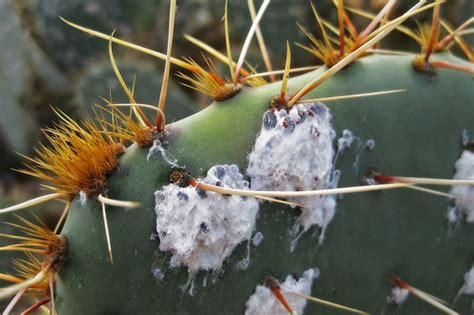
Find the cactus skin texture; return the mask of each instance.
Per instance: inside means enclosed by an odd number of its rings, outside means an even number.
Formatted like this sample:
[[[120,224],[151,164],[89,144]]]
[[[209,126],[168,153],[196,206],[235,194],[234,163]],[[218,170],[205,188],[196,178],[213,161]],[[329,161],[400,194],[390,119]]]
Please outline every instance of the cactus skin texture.
[[[108,216],[114,256],[113,265],[108,260],[99,203],[92,200],[83,205],[75,201],[62,232],[69,239],[70,249],[67,264],[58,276],[56,287],[56,306],[59,314],[160,314],[169,313],[192,314],[243,314],[247,299],[268,274],[281,279],[290,274],[300,274],[309,268],[318,266],[322,275],[314,282],[312,294],[373,313],[398,314],[438,314],[432,307],[411,297],[400,309],[387,305],[386,298],[390,291],[390,275],[396,274],[426,291],[449,302],[453,301],[463,283],[462,276],[470,267],[474,230],[469,224],[461,223],[454,228],[446,225],[447,199],[406,189],[346,195],[339,201],[335,217],[329,226],[323,246],[318,244],[318,239],[310,231],[304,234],[294,251],[290,252],[290,230],[300,211],[285,206],[265,203],[261,207],[256,229],[264,234],[264,241],[257,247],[251,246],[250,264],[247,270],[235,270],[235,264],[245,257],[245,242],[238,246],[227,260],[215,284],[210,273],[200,272],[196,278],[193,297],[181,290],[189,278],[186,269],[168,269],[164,262],[170,256],[158,250],[158,242],[149,239],[155,228],[154,192],[167,183],[171,166],[156,154],[147,162],[148,151],[133,144],[121,158],[119,170],[109,180],[109,196],[116,199],[141,201],[142,207],[137,209],[109,209]],[[342,171],[340,187],[359,185],[364,170],[371,165],[389,174],[443,178],[452,178],[454,164],[461,152],[460,137],[462,129],[473,129],[474,100],[473,77],[460,72],[438,69],[434,77],[414,71],[411,65],[412,56],[378,56],[363,57],[308,94],[308,98],[340,95],[394,89],[408,89],[403,93],[333,102],[327,104],[333,116],[334,127],[339,137],[343,129],[349,129],[363,140],[374,139],[377,148],[360,156],[360,168],[356,171],[353,165],[358,150],[355,145],[338,160],[336,167]],[[270,98],[278,94],[281,84],[277,83],[246,90],[227,101],[216,103],[196,114],[169,126],[166,149],[197,177],[216,164],[236,163],[244,172],[249,154],[261,125],[262,114],[267,109]],[[290,79],[289,91],[294,93],[324,68]],[[338,314],[338,311],[309,303],[304,312],[308,314]],[[463,314],[470,312],[471,301],[463,296],[453,308]],[[434,58],[459,64],[467,63],[449,54],[436,54]],[[159,266],[165,273],[164,279],[158,283],[151,274],[152,266]],[[207,286],[201,285],[208,276]]]

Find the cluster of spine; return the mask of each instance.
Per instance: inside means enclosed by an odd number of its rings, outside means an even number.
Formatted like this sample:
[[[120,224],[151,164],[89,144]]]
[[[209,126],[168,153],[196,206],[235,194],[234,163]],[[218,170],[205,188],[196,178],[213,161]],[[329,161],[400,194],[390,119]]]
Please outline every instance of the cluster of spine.
[[[12,286],[0,292],[0,297],[4,298],[14,294],[15,296],[4,311],[8,314],[23,295],[35,296],[39,300],[23,312],[27,314],[50,302],[54,305],[54,282],[56,274],[61,270],[67,258],[68,246],[68,241],[64,236],[58,235],[44,224],[38,217],[33,215],[36,223],[16,215],[19,223],[6,222],[6,223],[19,231],[22,235],[10,234],[1,234],[1,236],[13,241],[15,243],[0,248],[0,251],[22,251],[26,256],[26,258],[13,260],[13,264],[16,275],[6,274],[0,273],[0,279],[12,283]]]

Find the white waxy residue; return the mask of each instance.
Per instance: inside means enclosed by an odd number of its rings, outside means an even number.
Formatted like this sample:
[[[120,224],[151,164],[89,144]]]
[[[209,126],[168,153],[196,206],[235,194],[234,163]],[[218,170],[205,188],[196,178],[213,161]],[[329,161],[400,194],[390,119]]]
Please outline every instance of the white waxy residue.
[[[178,161],[174,156],[164,149],[162,145],[160,140],[155,140],[153,143],[152,148],[151,146],[147,155],[147,161],[149,161],[152,156],[155,155],[160,154],[163,160],[169,164],[174,167],[179,167],[178,162]]]
[[[467,272],[463,275],[464,283],[454,300],[453,305],[455,305],[458,300],[461,296],[465,296],[474,297],[474,266],[472,266],[468,272]]]
[[[292,275],[288,275],[283,283],[280,284],[280,289],[286,300],[296,314],[303,314],[304,308],[306,305],[306,300],[289,292],[295,292],[307,295],[311,295],[311,290],[314,279],[319,278],[319,269],[313,268],[304,272],[303,276],[296,280]],[[258,285],[253,295],[247,300],[246,305],[245,315],[288,315],[288,311],[284,307],[277,299],[270,289],[262,285]]]
[[[405,288],[401,288],[397,286],[393,288],[392,288],[390,296],[387,297],[387,302],[395,305],[400,306],[405,303],[407,299],[409,296],[409,291]]]
[[[456,185],[452,187],[450,193],[455,196],[454,203],[458,213],[464,215],[467,223],[474,223],[474,186],[466,185]],[[455,171],[454,179],[465,180],[474,180],[474,152],[465,149],[462,154],[455,164]],[[451,208],[449,211],[453,211]]]
[[[474,296],[474,267],[470,267],[472,268],[467,272],[464,275],[464,284],[461,289],[460,292],[462,294],[467,295]]]
[[[346,150],[350,148],[355,138],[353,134],[350,130],[346,129],[344,129],[340,138],[338,138],[337,143],[337,153],[342,155]]]
[[[328,188],[331,184],[334,155],[333,141],[335,136],[335,132],[331,124],[331,115],[327,107],[321,103],[296,104],[288,113],[286,109],[276,110],[269,110],[264,113],[262,127],[252,151],[248,157],[249,163],[247,173],[251,180],[251,190],[282,190],[293,191],[312,190]],[[312,197],[291,198],[292,201],[306,205],[298,221],[298,226],[302,227],[304,231],[308,230],[311,226],[316,225],[324,230],[334,215],[336,200],[333,196],[329,197],[312,196]],[[346,149],[353,140],[352,133],[347,131],[340,144]]]
[[[256,247],[259,246],[262,241],[263,241],[264,237],[262,233],[261,232],[257,232],[252,238],[252,245]]]
[[[234,248],[244,240],[249,241],[253,232],[259,207],[258,201],[252,198],[237,196],[226,196],[219,193],[207,192],[191,187],[182,188],[174,184],[170,184],[155,192],[156,231],[160,240],[159,250],[170,252],[172,256],[170,262],[171,267],[186,266],[191,274],[201,270],[217,270],[221,269],[223,262],[232,252]],[[243,177],[236,165],[218,165],[209,169],[206,177],[203,181],[208,184],[239,189],[248,189],[249,184]]]

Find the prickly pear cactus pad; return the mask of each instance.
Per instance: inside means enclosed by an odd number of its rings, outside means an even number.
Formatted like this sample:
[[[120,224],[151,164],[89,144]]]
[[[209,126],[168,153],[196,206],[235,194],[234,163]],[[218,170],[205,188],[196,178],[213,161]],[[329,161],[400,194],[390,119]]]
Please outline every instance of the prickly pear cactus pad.
[[[300,214],[298,210],[265,202],[261,205],[255,231],[263,232],[264,238],[258,247],[250,246],[250,262],[246,271],[236,267],[246,256],[246,242],[236,248],[224,263],[221,273],[200,272],[194,280],[193,297],[185,288],[189,274],[186,268],[171,268],[168,263],[172,253],[162,253],[158,240],[149,240],[156,230],[154,192],[168,184],[168,175],[172,167],[157,154],[147,162],[148,149],[131,146],[121,159],[120,168],[110,179],[109,195],[128,200],[141,200],[142,208],[129,210],[115,209],[108,212],[114,249],[114,265],[109,264],[103,240],[103,229],[99,207],[95,202],[73,207],[62,232],[71,240],[70,253],[67,267],[58,277],[57,308],[72,313],[85,311],[96,312],[113,311],[127,313],[139,308],[145,313],[157,309],[171,312],[188,310],[197,307],[204,312],[218,312],[224,308],[227,312],[243,313],[248,298],[267,275],[283,278],[288,274],[300,274],[309,267],[316,266],[322,271],[312,294],[371,312],[432,313],[431,307],[411,298],[399,309],[385,304],[391,290],[390,275],[397,274],[437,296],[443,296],[452,301],[463,284],[463,275],[468,270],[472,252],[469,244],[474,240],[474,232],[469,224],[447,225],[446,218],[448,199],[408,189],[346,195],[338,201],[337,212],[326,232],[324,244],[319,246],[318,229],[314,227],[302,235],[295,249],[291,251],[292,229]],[[463,73],[440,71],[436,81],[431,81],[427,75],[414,72],[407,57],[374,56],[362,59],[328,81],[318,89],[318,95],[340,95],[363,90],[358,84],[362,82],[373,89],[407,87],[408,91],[402,94],[332,103],[328,107],[333,117],[334,128],[338,134],[345,128],[352,130],[360,139],[374,139],[378,146],[372,151],[361,151],[355,144],[339,158],[336,167],[341,170],[340,187],[359,185],[365,169],[372,166],[389,174],[452,178],[454,165],[461,151],[461,132],[472,124],[470,116],[462,114],[471,110],[472,96],[466,94],[472,84]],[[248,155],[252,150],[268,103],[264,101],[277,93],[278,85],[243,92],[231,100],[213,105],[199,114],[174,124],[166,149],[191,173],[202,176],[215,165],[229,163],[246,166]],[[290,80],[290,88],[295,88],[316,74],[310,74]],[[111,303],[90,304],[85,302],[98,294]],[[152,268],[160,268],[165,276],[158,283],[152,276]],[[469,298],[461,297],[456,304],[464,310],[470,310]],[[305,310],[331,313],[333,310],[310,304]],[[443,75],[456,83],[451,90],[443,87]],[[455,95],[459,101],[448,106],[446,99]],[[357,155],[361,155],[358,170],[353,165]],[[68,303],[73,299],[84,298],[84,303]],[[420,101],[429,96],[430,102],[425,104]],[[385,75],[385,71],[398,73],[393,76]],[[442,130],[435,138],[433,130]],[[279,156],[267,157],[278,161]],[[238,127],[245,124],[245,131]],[[115,305],[115,301],[127,301]],[[246,143],[242,139],[249,135]]]
[[[65,20],[68,25],[108,41],[111,65],[130,102],[117,104],[107,99],[107,107],[97,109],[97,120],[77,123],[58,110],[60,124],[46,131],[50,145],[40,147],[21,172],[43,179],[51,193],[1,210],[0,214],[60,199],[67,205],[55,229],[19,217],[19,234],[2,235],[14,242],[1,250],[22,250],[29,256],[21,263],[15,262],[17,269],[29,271],[16,275],[0,274],[0,279],[13,283],[0,292],[0,298],[13,298],[7,308],[13,309],[19,297],[39,291],[40,299],[30,308],[34,310],[47,303],[57,314],[244,314],[342,314],[349,313],[404,314],[470,313],[473,298],[471,261],[474,238],[470,200],[474,200],[472,169],[472,142],[466,135],[473,127],[474,82],[471,50],[461,37],[466,25],[454,30],[440,29],[440,2],[426,3],[422,1],[397,18],[388,16],[395,2],[389,1],[365,29],[356,30],[342,1],[335,1],[339,28],[321,20],[315,6],[310,5],[322,35],[321,40],[304,30],[313,45],[304,48],[319,57],[325,64],[297,76],[291,66],[291,47],[287,44],[285,70],[257,72],[243,61],[254,33],[264,51],[258,24],[270,2],[266,0],[253,13],[253,21],[237,62],[233,62],[229,41],[226,53],[220,53],[195,38],[190,40],[229,67],[230,78],[223,77],[209,58],[202,67],[197,61],[171,56],[176,1],[171,0],[167,53],[159,53]],[[158,105],[141,104],[121,74],[112,52],[116,43],[165,60],[163,84]],[[180,67],[185,84],[217,100],[193,116],[167,124],[164,109],[170,64]],[[421,54],[379,49],[380,41],[414,15],[431,9],[434,18],[425,35],[411,31],[421,46]],[[460,59],[446,50],[455,41],[469,60]],[[228,39],[227,8],[225,4],[224,30]],[[266,65],[269,61],[265,52],[261,52]]]

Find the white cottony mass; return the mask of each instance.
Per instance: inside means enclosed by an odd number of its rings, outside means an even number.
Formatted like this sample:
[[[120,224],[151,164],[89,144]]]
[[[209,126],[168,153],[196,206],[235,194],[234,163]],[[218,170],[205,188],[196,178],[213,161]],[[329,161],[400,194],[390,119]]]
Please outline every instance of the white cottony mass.
[[[331,115],[327,107],[321,103],[296,104],[292,109],[269,110],[264,113],[261,131],[257,137],[252,151],[248,157],[248,163],[247,175],[251,178],[251,190],[296,191],[324,189],[332,186],[331,179],[333,169],[334,151],[333,142],[335,135],[331,122]],[[298,221],[304,231],[308,230],[311,226],[316,225],[324,230],[334,215],[336,203],[334,196],[314,196],[310,197],[291,198],[292,201],[303,204],[307,207],[301,209],[302,213]]]
[[[163,251],[169,251],[172,255],[170,262],[171,267],[186,266],[191,274],[201,270],[217,270],[221,269],[223,262],[232,252],[234,248],[244,240],[251,240],[259,208],[259,202],[254,198],[238,196],[227,196],[219,193],[207,192],[191,186],[184,188],[171,184],[155,192],[156,231],[160,241],[159,249]],[[208,184],[239,189],[248,189],[249,184],[240,173],[237,165],[220,165],[210,168],[203,182]]]

